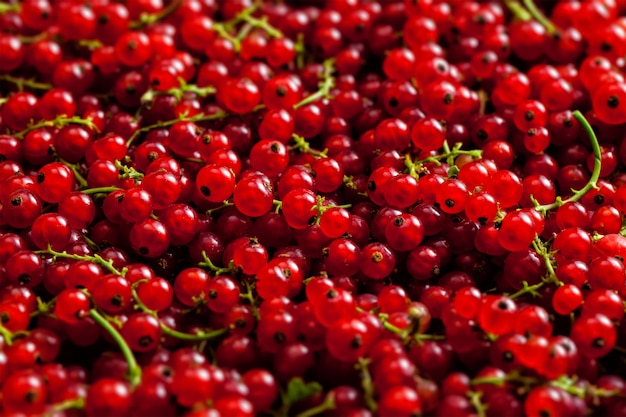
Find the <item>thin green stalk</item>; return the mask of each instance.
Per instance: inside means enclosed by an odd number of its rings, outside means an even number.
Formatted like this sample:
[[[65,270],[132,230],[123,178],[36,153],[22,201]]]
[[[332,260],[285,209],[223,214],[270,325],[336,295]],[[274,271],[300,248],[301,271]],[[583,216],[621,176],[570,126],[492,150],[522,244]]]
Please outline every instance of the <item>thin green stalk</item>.
[[[576,110],[573,113],[573,117],[580,123],[587,135],[590,141],[594,155],[594,166],[592,174],[587,184],[580,190],[574,193],[572,196],[563,201],[559,196],[554,203],[536,206],[535,209],[542,213],[545,216],[547,212],[559,207],[568,202],[575,202],[581,199],[589,191],[597,187],[597,182],[599,178],[601,170],[601,149],[597,138],[591,126],[584,116],[580,111]]]
[[[23,130],[12,134],[13,136],[19,139],[22,139],[31,131],[46,127],[59,127],[71,124],[75,124],[87,126],[90,130],[91,129],[98,131],[97,127],[90,118],[84,119],[78,116],[69,117],[65,115],[57,116],[54,120],[43,120],[32,124]]]
[[[178,339],[188,341],[203,341],[213,339],[221,336],[228,332],[227,328],[215,330],[207,332],[201,332],[194,334],[180,332],[169,327],[159,320],[160,326],[164,335]],[[136,290],[136,287],[140,284],[148,280],[139,280],[131,285],[131,292],[133,299],[137,305],[138,309],[157,318],[158,318],[157,312],[148,308],[140,299]]]
[[[106,194],[122,189],[118,187],[96,187],[98,188],[93,188],[89,189],[81,190],[82,193],[90,195],[91,194],[108,193]]]
[[[85,399],[81,397],[72,399],[61,402],[54,405],[51,408],[45,415],[47,417],[51,417],[59,414],[66,410],[70,410],[72,409],[79,410],[84,408],[85,403]]]
[[[145,126],[136,130],[130,137],[127,141],[126,145],[130,147],[135,140],[143,133],[149,132],[154,129],[168,127],[173,125],[181,121],[199,122],[216,120],[225,118],[230,114],[222,110],[217,112],[209,115],[202,113],[190,117],[182,116],[178,118],[162,122],[158,122],[151,125]]]
[[[369,363],[372,362],[368,359],[360,358],[356,366],[361,373],[361,382],[364,394],[365,403],[368,409],[375,413],[378,407],[374,397],[375,397],[375,390],[373,380],[369,371]]]
[[[164,19],[168,16],[175,12],[180,6],[183,2],[183,0],[173,0],[170,4],[157,13],[151,14],[143,13],[140,17],[138,21],[130,22],[129,27],[132,29],[140,29]]]
[[[332,75],[334,71],[334,58],[325,60],[323,64],[324,70],[318,91],[310,95],[294,105],[293,108],[296,109],[311,103],[319,99],[329,96],[330,90],[334,87],[335,83],[335,79]]]
[[[59,258],[70,259],[80,261],[90,261],[95,263],[99,265],[104,269],[116,275],[124,276],[126,272],[126,269],[119,270],[113,266],[113,261],[102,258],[99,254],[91,255],[84,255],[70,254],[65,251],[61,252],[56,251],[49,246],[48,245],[48,249],[34,252],[38,254],[43,254],[52,255],[54,259]]]
[[[296,417],[312,417],[330,410],[334,409],[335,405],[334,396],[332,395],[327,395],[324,401],[316,406],[309,409],[296,415]]]
[[[470,402],[476,411],[477,417],[486,417],[487,407],[489,407],[480,400],[483,394],[482,392],[476,392],[472,391],[467,394],[469,398]]]
[[[527,21],[532,19],[532,15],[525,9],[523,5],[516,0],[504,0],[505,5],[511,12],[516,18],[522,21]]]
[[[509,298],[514,299],[519,297],[529,292],[533,297],[541,297],[541,294],[537,291],[547,283],[543,281],[539,283],[529,286],[527,281],[522,281],[523,288],[516,292],[508,296]]]
[[[134,388],[140,384],[142,371],[136,360],[132,351],[117,329],[115,329],[96,309],[91,309],[89,312],[90,317],[92,318],[108,332],[118,345],[129,367],[127,376],[131,386]]]
[[[523,4],[534,19],[544,26],[549,34],[556,32],[556,28],[552,22],[538,9],[533,0],[523,0]]]
[[[12,76],[8,74],[0,76],[0,80],[6,81],[11,83],[17,85],[19,90],[23,91],[24,87],[36,90],[51,90],[54,86],[51,84],[38,82],[33,79],[25,79],[17,77]]]
[[[0,323],[0,336],[2,336],[6,345],[10,346],[12,345],[12,341],[13,335],[10,331],[3,326],[1,322]]]

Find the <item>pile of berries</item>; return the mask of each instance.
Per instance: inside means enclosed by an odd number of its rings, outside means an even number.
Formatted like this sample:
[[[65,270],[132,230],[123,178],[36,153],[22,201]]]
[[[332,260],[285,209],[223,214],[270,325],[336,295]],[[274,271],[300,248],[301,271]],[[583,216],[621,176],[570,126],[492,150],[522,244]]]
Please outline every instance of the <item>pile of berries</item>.
[[[626,168],[626,0],[445,0],[328,0],[324,1],[182,0],[11,0],[0,3],[0,414],[8,417],[45,416],[352,416],[626,416]]]

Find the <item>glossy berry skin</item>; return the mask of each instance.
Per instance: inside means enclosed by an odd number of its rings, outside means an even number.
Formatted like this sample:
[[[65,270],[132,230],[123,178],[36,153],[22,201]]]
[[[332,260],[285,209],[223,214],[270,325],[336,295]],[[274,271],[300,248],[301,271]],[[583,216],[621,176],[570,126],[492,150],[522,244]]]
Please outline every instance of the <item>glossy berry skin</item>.
[[[387,245],[380,243],[371,243],[364,247],[361,252],[359,259],[359,266],[362,273],[369,278],[378,280],[389,276],[395,266],[396,258],[394,253]]]

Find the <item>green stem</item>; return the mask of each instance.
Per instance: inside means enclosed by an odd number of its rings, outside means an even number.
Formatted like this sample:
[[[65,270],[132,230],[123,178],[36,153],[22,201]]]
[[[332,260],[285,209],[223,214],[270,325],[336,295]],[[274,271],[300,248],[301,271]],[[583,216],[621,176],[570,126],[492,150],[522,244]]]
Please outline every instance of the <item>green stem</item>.
[[[222,23],[223,27],[228,30],[232,29],[240,23],[244,21],[256,11],[260,7],[256,3],[251,6],[243,10],[237,14],[234,18],[229,21]]]
[[[360,358],[356,366],[360,370],[361,374],[361,382],[364,394],[365,403],[368,409],[373,412],[376,412],[377,408],[377,404],[374,397],[375,395],[375,390],[373,380],[369,371],[369,366],[370,360],[364,358]]]
[[[481,400],[483,393],[481,392],[474,392],[472,391],[467,394],[470,400],[470,402],[476,411],[477,417],[486,417],[487,406]]]
[[[6,345],[11,346],[12,342],[13,334],[0,323],[0,336],[2,336]]]
[[[20,12],[21,8],[21,7],[20,3],[12,3],[14,4],[6,3],[0,3],[0,15],[9,12],[16,12],[16,13]]]
[[[226,201],[224,201],[223,204],[217,207],[210,209],[206,210],[205,213],[207,216],[211,216],[214,213],[223,209],[227,207],[234,206],[234,203]]]
[[[134,21],[129,24],[130,29],[141,29],[149,25],[157,22],[164,19],[168,16],[175,12],[178,7],[183,3],[183,0],[174,0],[166,7],[162,10],[157,13],[151,14],[143,13],[138,21]]]
[[[81,173],[79,167],[75,164],[70,163],[61,158],[57,156],[58,161],[62,163],[72,170],[80,188],[84,188],[88,187],[88,183]]]
[[[76,409],[78,410],[83,409],[85,404],[85,399],[82,397],[68,400],[56,404],[52,406],[50,410],[45,414],[47,417],[51,417],[60,413],[66,410]]]
[[[201,122],[222,119],[230,115],[224,111],[219,111],[209,115],[202,113],[189,117],[184,116],[174,119],[168,121],[160,122],[137,129],[130,137],[126,143],[128,147],[143,133],[148,132],[154,129],[168,127],[173,125],[181,121]]]
[[[327,395],[325,400],[321,403],[316,406],[309,409],[296,415],[296,417],[312,417],[319,414],[323,413],[326,411],[334,409],[335,405],[334,396],[332,395]]]
[[[509,298],[514,299],[519,297],[529,292],[533,297],[541,297],[541,294],[536,291],[542,287],[547,283],[543,281],[537,284],[530,286],[528,285],[527,281],[522,281],[523,288],[516,292],[508,296]]]
[[[294,105],[293,108],[296,109],[311,103],[319,99],[329,96],[331,90],[335,84],[335,80],[332,74],[335,70],[334,65],[334,58],[326,59],[323,64],[324,70],[322,76],[322,80],[319,87],[318,91],[310,95]]]
[[[505,5],[512,13],[516,18],[522,21],[527,21],[532,19],[532,15],[525,9],[523,5],[516,0],[504,0]]]
[[[554,283],[558,285],[563,285],[556,276],[550,253],[538,236],[536,236],[532,243],[533,247],[537,253],[543,258],[547,273],[544,282],[549,283]]]
[[[125,275],[126,271],[125,269],[119,270],[114,267],[112,260],[106,260],[97,254],[93,255],[85,255],[69,254],[65,251],[61,252],[56,251],[50,247],[49,244],[48,249],[44,250],[35,251],[35,253],[40,254],[45,254],[52,255],[54,259],[59,258],[70,259],[80,261],[88,261],[93,262],[99,265],[104,269],[116,275],[123,276]]]
[[[159,320],[162,331],[164,335],[187,341],[203,341],[213,339],[219,337],[228,332],[228,328],[220,329],[207,332],[200,332],[196,334],[192,334],[180,332],[169,327]],[[134,283],[131,287],[131,292],[133,299],[137,305],[138,308],[143,312],[158,318],[157,312],[148,308],[140,299],[136,290],[137,285],[148,281],[143,279]]]
[[[115,329],[96,309],[91,309],[89,312],[90,317],[92,318],[108,332],[118,345],[122,354],[127,362],[129,367],[128,372],[128,377],[131,387],[137,387],[141,381],[141,377],[142,371],[136,360],[132,351],[117,329]]]
[[[328,150],[320,151],[314,149],[310,147],[310,143],[303,137],[293,133],[292,138],[295,144],[290,146],[290,150],[294,150],[312,155],[317,158],[327,158],[327,154]]]
[[[202,251],[202,256],[204,261],[197,264],[200,268],[207,268],[217,276],[218,275],[227,274],[233,272],[233,266],[229,264],[229,267],[222,267],[222,268],[215,266],[207,255],[205,251]]]
[[[549,34],[550,34],[556,31],[556,28],[552,22],[538,9],[533,0],[523,0],[523,4],[534,19],[544,26]]]
[[[134,179],[136,184],[138,180],[142,180],[144,178],[144,174],[136,170],[132,167],[127,166],[122,164],[119,160],[115,160],[114,162],[117,169],[119,170],[121,179],[122,178]]]
[[[597,182],[599,178],[601,170],[601,149],[597,138],[591,126],[581,112],[576,109],[573,113],[573,117],[580,123],[587,135],[590,141],[594,155],[594,166],[592,174],[587,184],[580,190],[574,193],[572,196],[565,200],[557,198],[556,202],[549,204],[536,206],[535,209],[541,212],[544,216],[549,211],[559,207],[568,202],[575,202],[581,199],[589,191],[597,187]]]
[[[83,119],[78,116],[68,117],[66,115],[62,115],[57,117],[53,120],[43,120],[36,123],[32,124],[25,129],[21,131],[14,133],[13,136],[19,139],[23,139],[27,133],[34,130],[46,127],[57,127],[64,126],[70,124],[75,124],[87,126],[90,130],[91,129],[98,131],[97,126],[92,122],[90,118]]]
[[[6,74],[1,76],[0,75],[0,79],[11,83],[17,85],[19,90],[23,92],[24,86],[35,90],[51,90],[54,86],[51,84],[38,82],[32,79],[24,79]]]
[[[246,14],[242,19],[249,24],[254,28],[261,29],[265,31],[270,37],[280,38],[284,36],[281,31],[276,28],[267,22],[267,17],[257,18],[254,17],[250,14]]]
[[[98,188],[93,188],[89,189],[81,190],[82,193],[87,194],[91,194],[108,193],[106,194],[122,189],[118,187],[96,187]]]
[[[242,298],[248,300],[249,303],[252,310],[253,315],[257,321],[260,320],[260,314],[257,305],[257,300],[255,299],[252,287],[248,281],[244,279],[244,283],[246,288],[246,292],[239,295]]]

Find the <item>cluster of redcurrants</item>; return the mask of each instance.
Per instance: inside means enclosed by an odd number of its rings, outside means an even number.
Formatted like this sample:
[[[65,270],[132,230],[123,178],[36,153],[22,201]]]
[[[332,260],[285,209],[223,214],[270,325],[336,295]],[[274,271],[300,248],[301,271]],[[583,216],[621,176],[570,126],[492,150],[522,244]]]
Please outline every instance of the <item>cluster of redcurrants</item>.
[[[544,416],[626,415],[626,232],[623,223],[626,207],[626,0],[503,1],[351,0],[256,2],[249,0],[23,0],[0,4],[0,414],[8,416],[250,416],[254,415],[439,416]]]

